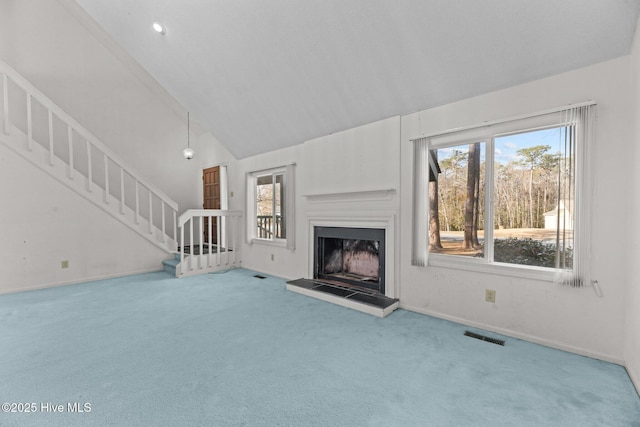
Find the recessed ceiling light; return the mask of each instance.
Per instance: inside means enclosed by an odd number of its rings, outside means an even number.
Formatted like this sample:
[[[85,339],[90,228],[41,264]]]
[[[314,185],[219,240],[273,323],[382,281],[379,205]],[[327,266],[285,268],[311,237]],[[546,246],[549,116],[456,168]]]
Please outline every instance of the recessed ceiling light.
[[[152,27],[153,25],[153,29],[157,32],[164,35],[166,32],[166,28],[160,23],[156,21],[154,21]]]

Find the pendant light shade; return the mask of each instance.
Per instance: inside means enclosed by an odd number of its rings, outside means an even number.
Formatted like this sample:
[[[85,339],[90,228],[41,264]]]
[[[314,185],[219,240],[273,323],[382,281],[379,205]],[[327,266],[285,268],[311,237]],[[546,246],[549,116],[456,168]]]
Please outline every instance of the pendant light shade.
[[[187,146],[188,147],[183,150],[183,155],[185,159],[189,160],[193,158],[195,154],[194,150],[190,147],[190,120],[189,111],[187,114]]]
[[[184,158],[189,160],[193,158],[195,154],[193,149],[192,149],[188,147],[183,150],[183,154]]]

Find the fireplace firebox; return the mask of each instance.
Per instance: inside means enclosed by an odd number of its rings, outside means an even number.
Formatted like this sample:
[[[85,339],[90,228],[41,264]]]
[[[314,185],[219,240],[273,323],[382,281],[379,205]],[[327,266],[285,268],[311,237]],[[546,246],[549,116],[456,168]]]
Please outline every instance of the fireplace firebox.
[[[385,294],[385,230],[372,228],[323,227],[315,226],[314,231],[314,278],[320,280],[358,287],[367,289],[383,295]]]

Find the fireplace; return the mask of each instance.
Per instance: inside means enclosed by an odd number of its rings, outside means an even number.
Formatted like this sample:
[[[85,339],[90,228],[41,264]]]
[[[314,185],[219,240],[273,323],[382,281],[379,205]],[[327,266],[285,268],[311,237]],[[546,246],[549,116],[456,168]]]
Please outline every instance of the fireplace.
[[[332,227],[316,226],[314,230],[314,279],[366,289],[385,296],[385,230],[377,228]]]
[[[314,195],[305,197],[312,203],[332,204],[332,209],[323,209],[308,212],[308,266],[306,278],[287,281],[287,290],[384,318],[398,307],[400,302],[397,298],[395,267],[395,230],[396,216],[395,211],[371,208],[364,210],[352,209],[354,200],[387,202],[387,196],[394,190],[381,191]]]

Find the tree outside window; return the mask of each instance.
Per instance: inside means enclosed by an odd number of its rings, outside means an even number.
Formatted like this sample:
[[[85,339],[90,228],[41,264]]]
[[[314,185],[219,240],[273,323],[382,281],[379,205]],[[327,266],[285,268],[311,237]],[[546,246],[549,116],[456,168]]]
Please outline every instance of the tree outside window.
[[[556,267],[571,268],[572,264],[575,187],[575,147],[566,147],[567,133],[571,131],[571,126],[559,126],[549,128],[502,135],[494,135],[490,138],[436,148],[431,151],[431,158],[437,161],[439,172],[429,185],[430,208],[429,221],[429,249],[431,253],[460,257],[480,258],[487,262],[492,262],[552,268]]]

